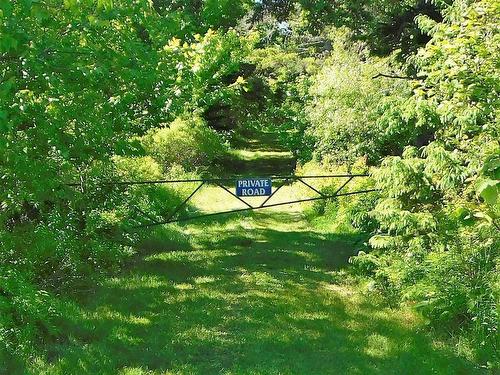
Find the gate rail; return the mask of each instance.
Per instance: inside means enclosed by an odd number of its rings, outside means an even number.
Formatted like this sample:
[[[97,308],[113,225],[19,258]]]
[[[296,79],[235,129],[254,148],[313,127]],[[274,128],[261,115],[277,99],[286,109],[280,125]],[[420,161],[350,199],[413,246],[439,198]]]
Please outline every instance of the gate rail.
[[[249,211],[291,204],[327,199],[332,199],[337,197],[368,193],[378,191],[378,189],[370,189],[348,192],[341,192],[353,179],[368,177],[368,174],[334,174],[332,175],[303,175],[305,176],[291,175],[285,176],[279,175],[259,177],[283,182],[274,188],[270,195],[259,205],[254,206],[238,196],[225,186],[224,183],[235,182],[240,179],[246,178],[248,176],[236,176],[224,178],[212,178],[165,180],[130,181],[104,182],[100,183],[101,186],[116,185],[122,185],[126,186],[133,185],[174,184],[183,183],[190,183],[199,182],[198,186],[181,202],[165,220],[159,221],[147,213],[135,207],[133,208],[144,217],[150,220],[146,223],[129,227],[130,229],[145,228],[177,222],[180,222],[219,215]],[[204,185],[216,185],[247,206],[244,208],[203,214],[185,217],[175,217],[198,192]],[[298,182],[319,195],[315,197],[283,202],[267,204],[272,197],[284,186],[289,185],[294,182]],[[346,177],[346,181],[332,194],[326,194],[312,186],[304,180],[313,179],[338,179]],[[69,183],[65,185],[76,187],[82,185],[79,183]]]

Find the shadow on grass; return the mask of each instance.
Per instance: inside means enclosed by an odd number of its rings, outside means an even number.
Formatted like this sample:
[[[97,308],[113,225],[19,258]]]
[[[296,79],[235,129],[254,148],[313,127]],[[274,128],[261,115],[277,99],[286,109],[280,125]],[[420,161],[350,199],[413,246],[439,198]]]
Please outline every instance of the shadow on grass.
[[[277,154],[275,155],[264,155],[261,157],[257,157],[246,159],[231,155],[227,156],[224,160],[221,161],[221,170],[234,171],[234,175],[243,176],[247,175],[252,176],[288,175],[292,174],[296,166],[296,160],[287,154]],[[227,174],[223,174],[226,178]]]
[[[279,138],[279,134],[274,132],[251,131],[243,136],[236,136],[232,138],[231,145],[232,147],[237,148],[244,149],[252,151],[266,151],[279,152],[285,150]]]
[[[346,263],[360,237],[348,235],[326,235],[306,230],[288,230],[285,224],[297,219],[295,215],[274,213],[253,218],[262,220],[262,226],[245,232],[244,221],[232,229],[218,222],[205,222],[189,227],[198,234],[192,246],[166,251],[148,251],[143,260],[119,277],[109,280],[87,304],[82,316],[75,316],[65,328],[70,338],[69,344],[51,346],[50,351],[56,359],[50,366],[56,374],[166,374],[237,374],[473,374],[474,370],[447,351],[434,347],[426,336],[416,333],[406,317],[357,297],[350,290],[335,283],[337,276],[333,272]]]
[[[257,132],[251,136],[233,140],[232,145],[235,149],[236,153],[229,154],[221,163],[222,169],[236,175],[252,175],[256,176],[277,175],[287,175],[292,174],[296,166],[296,159],[289,153],[285,149],[281,144],[276,133],[264,132]]]

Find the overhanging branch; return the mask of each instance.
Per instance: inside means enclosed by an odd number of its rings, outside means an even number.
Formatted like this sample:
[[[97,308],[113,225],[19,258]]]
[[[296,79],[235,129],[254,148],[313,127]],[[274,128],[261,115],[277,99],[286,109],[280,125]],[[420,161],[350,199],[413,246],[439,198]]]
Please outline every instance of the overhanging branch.
[[[372,77],[372,79],[376,79],[380,77],[395,79],[414,80],[424,80],[422,79],[426,77],[407,76],[394,75],[381,73],[378,73],[378,74]]]

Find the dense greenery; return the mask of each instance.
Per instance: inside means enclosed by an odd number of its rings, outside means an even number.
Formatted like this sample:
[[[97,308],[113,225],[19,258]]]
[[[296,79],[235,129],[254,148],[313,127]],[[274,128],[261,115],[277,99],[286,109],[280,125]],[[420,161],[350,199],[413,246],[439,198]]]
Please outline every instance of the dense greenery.
[[[144,213],[156,219],[165,219],[190,187],[105,185],[110,181],[159,179],[221,174],[221,166],[232,164],[231,146],[248,133],[271,129],[299,162],[298,173],[311,169],[369,172],[372,178],[356,187],[377,187],[380,193],[314,205],[313,214],[331,222],[335,231],[367,235],[369,239],[350,260],[352,272],[370,292],[378,292],[389,306],[411,306],[426,318],[437,334],[453,339],[458,353],[486,369],[498,367],[498,300],[500,296],[498,253],[500,246],[500,127],[498,116],[500,105],[500,4],[495,0],[465,1],[343,1],[269,0],[254,1],[72,0],[0,0],[0,265],[0,363],[13,372],[43,353],[44,344],[64,339],[61,322],[83,291],[91,290],[102,277],[115,272],[136,251],[145,233],[129,228],[143,222]]]
[[[380,165],[372,170],[376,184],[381,190],[381,197],[369,213],[377,225],[368,250],[351,260],[359,269],[374,278],[374,286],[394,302],[413,301],[434,325],[463,332],[472,329],[472,347],[478,349],[480,361],[491,366],[497,360],[498,289],[499,209],[500,140],[498,117],[500,81],[498,43],[499,7],[497,2],[481,1],[468,6],[458,2],[446,11],[445,22],[439,24],[424,16],[417,18],[421,29],[432,37],[429,43],[407,62],[415,73],[409,84],[375,74],[388,70],[369,57],[362,62],[351,52],[335,53],[319,75],[315,85],[311,111],[312,135],[316,141],[316,154],[328,163],[365,157],[370,164]],[[372,77],[377,77],[390,82],[373,82]],[[390,75],[405,75],[399,72]]]
[[[137,235],[117,238],[116,226],[130,224],[143,209],[161,217],[180,199],[179,194],[164,187],[135,187],[131,189],[96,186],[99,182],[121,179],[154,179],[167,175],[172,168],[179,174],[191,171],[201,164],[207,165],[225,148],[223,138],[207,128],[202,120],[189,119],[191,126],[179,119],[194,111],[201,111],[215,101],[228,100],[240,89],[240,81],[223,82],[225,77],[236,72],[250,40],[233,32],[219,33],[209,30],[203,35],[193,35],[189,44],[176,38],[177,26],[170,32],[171,20],[160,15],[149,2],[72,1],[58,2],[7,1],[0,4],[1,29],[0,118],[1,188],[0,315],[0,341],[6,350],[22,359],[32,353],[37,338],[49,339],[57,333],[53,321],[59,308],[54,296],[88,287],[89,279],[115,268],[131,250]],[[190,155],[180,155],[167,145],[176,131],[177,139],[193,149]],[[69,181],[78,183],[77,187],[65,186]],[[179,126],[167,129],[171,121]],[[158,128],[156,132],[147,132],[152,127]],[[149,150],[154,159],[145,155]],[[168,206],[157,204],[170,201]]]

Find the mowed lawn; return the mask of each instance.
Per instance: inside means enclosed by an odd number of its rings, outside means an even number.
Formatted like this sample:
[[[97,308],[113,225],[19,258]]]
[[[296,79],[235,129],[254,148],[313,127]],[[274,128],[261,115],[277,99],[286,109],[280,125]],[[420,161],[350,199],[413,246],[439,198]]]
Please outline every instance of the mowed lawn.
[[[300,212],[287,206],[243,216],[229,216],[209,221],[187,224],[181,228],[184,234],[175,242],[158,239],[145,244],[142,254],[119,276],[108,280],[76,311],[64,328],[70,336],[68,340],[47,348],[51,362],[39,361],[34,364],[33,374],[125,374],[129,375],[158,374],[473,374],[474,370],[437,343],[418,331],[422,324],[411,312],[385,308],[376,304],[374,299],[344,282],[345,276],[339,269],[345,266],[361,237],[317,232],[308,225]]]

